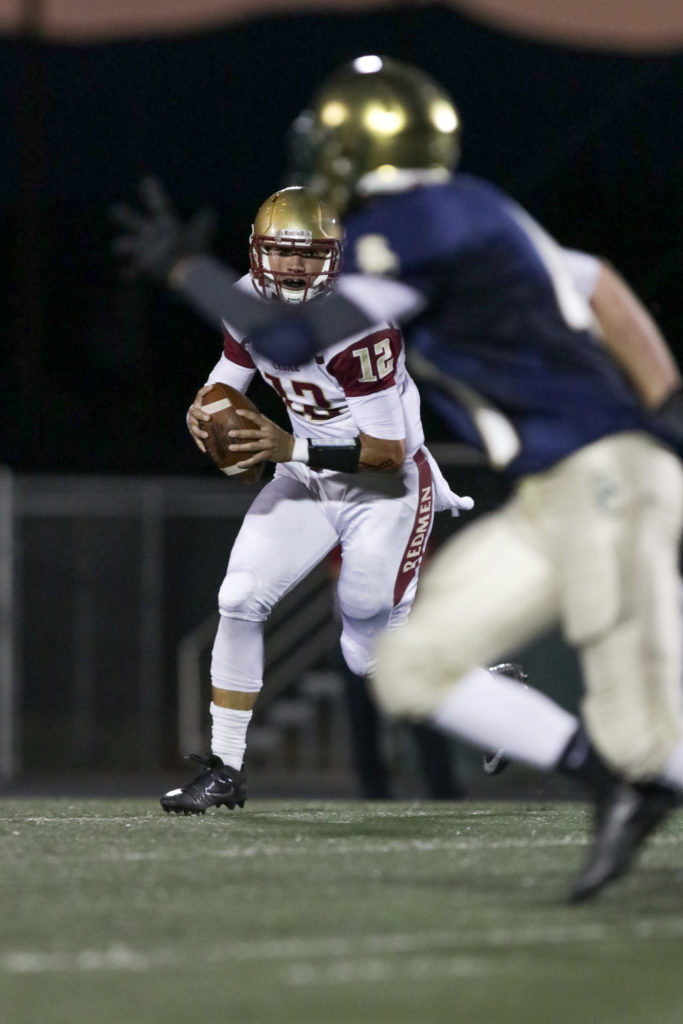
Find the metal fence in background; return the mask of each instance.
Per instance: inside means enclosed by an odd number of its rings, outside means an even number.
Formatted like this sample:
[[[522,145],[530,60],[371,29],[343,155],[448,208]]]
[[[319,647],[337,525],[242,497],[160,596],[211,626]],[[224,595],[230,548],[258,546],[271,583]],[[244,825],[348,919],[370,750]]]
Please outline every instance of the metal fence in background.
[[[217,595],[234,538],[256,490],[213,475],[186,478],[19,475],[0,469],[0,782],[38,773],[107,772],[158,773],[177,765],[178,751],[205,747],[208,741],[209,656],[217,619]],[[318,721],[320,742],[341,746],[335,757],[348,756],[348,746],[338,725],[330,727],[329,706],[342,715],[329,666],[338,638],[329,573],[324,563],[278,605],[266,626],[266,676],[250,733],[250,751],[272,748],[299,724],[304,731]],[[434,452],[457,491],[476,494],[480,513],[500,503],[501,494],[480,466],[455,446]],[[446,515],[437,517],[434,533],[436,545],[459,525]],[[318,764],[335,762],[334,751],[316,754]]]
[[[2,772],[9,778],[27,769],[66,770],[71,768],[159,770],[167,750],[166,723],[175,704],[175,648],[180,637],[189,632],[213,610],[232,542],[252,495],[247,488],[224,487],[222,479],[15,476],[3,474],[2,613],[0,648],[3,657]]]
[[[15,636],[15,599],[14,570],[15,562],[14,539],[15,520],[14,513],[14,489],[12,473],[8,470],[0,467],[0,779],[9,779],[15,774],[18,767],[18,742],[17,738],[18,722],[17,694],[18,684],[16,669]]]

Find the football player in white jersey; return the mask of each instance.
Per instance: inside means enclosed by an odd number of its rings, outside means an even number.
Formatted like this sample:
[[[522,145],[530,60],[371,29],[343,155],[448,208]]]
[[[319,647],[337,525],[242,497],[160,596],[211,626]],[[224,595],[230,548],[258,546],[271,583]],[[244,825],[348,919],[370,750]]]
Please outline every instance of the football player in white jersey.
[[[261,413],[240,413],[253,421],[253,428],[233,431],[235,450],[244,452],[244,468],[266,460],[276,463],[275,475],[252,502],[231,552],[227,572],[219,593],[220,619],[212,654],[211,753],[196,780],[161,796],[162,807],[179,813],[201,813],[211,806],[242,806],[247,795],[243,766],[249,721],[264,679],[263,625],[275,604],[340,544],[343,564],[337,586],[342,652],[350,670],[361,677],[371,670],[375,641],[382,632],[404,622],[416,594],[418,573],[436,511],[470,509],[473,501],[453,494],[424,443],[418,391],[406,368],[401,334],[393,324],[380,321],[370,330],[349,337],[302,365],[281,364],[256,353],[246,336],[224,321],[224,352],[188,411],[188,430],[203,451],[208,415],[201,407],[201,397],[216,380],[245,392],[257,371],[284,400],[293,430],[289,433]],[[250,272],[240,284],[266,299],[294,305],[309,301],[323,302],[333,286],[354,288],[339,278],[342,255],[342,229],[335,211],[307,188],[289,187],[270,196],[257,212],[249,245]],[[354,301],[371,310],[373,296],[355,288]]]

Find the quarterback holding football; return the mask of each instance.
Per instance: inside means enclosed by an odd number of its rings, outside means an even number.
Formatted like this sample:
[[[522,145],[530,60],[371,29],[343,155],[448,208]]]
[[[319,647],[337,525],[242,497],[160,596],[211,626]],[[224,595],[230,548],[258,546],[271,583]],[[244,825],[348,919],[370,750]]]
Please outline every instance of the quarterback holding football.
[[[248,727],[264,678],[263,626],[275,604],[335,548],[341,546],[342,566],[337,587],[342,653],[351,671],[361,676],[371,671],[376,638],[405,621],[415,596],[420,566],[436,511],[470,509],[473,500],[456,496],[450,489],[424,443],[418,391],[406,368],[402,334],[394,324],[378,319],[372,328],[346,338],[299,366],[261,355],[240,330],[223,320],[223,352],[187,413],[188,428],[197,446],[205,452],[211,439],[211,402],[204,404],[205,397],[219,383],[244,395],[257,372],[276,391],[289,411],[290,433],[259,412],[242,406],[239,411],[241,426],[228,431],[234,456],[229,473],[250,472],[267,460],[276,464],[274,476],[256,495],[233,546],[219,596],[220,619],[212,654],[211,753],[196,779],[161,796],[163,809],[180,813],[201,813],[211,806],[242,806],[246,797],[244,762]],[[350,293],[367,314],[373,310],[373,290],[352,277],[340,278],[344,234],[335,210],[306,187],[294,186],[273,193],[258,209],[249,243],[250,272],[237,284],[267,301],[285,304],[324,303],[333,289]]]

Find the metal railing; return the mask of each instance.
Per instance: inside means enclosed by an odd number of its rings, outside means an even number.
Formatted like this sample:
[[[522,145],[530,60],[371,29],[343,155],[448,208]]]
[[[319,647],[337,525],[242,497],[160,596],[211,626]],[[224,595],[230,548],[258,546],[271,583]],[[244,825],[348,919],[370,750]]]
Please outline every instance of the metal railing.
[[[215,478],[13,476],[5,470],[0,479],[0,655],[3,676],[0,685],[0,763],[3,780],[18,776],[25,766],[85,767],[96,764],[158,770],[168,747],[168,705],[175,700],[174,666],[178,632],[187,632],[215,606],[217,589],[232,542],[255,491]],[[212,558],[192,557],[198,537],[211,538]]]
[[[15,642],[16,628],[15,620],[14,545],[14,486],[12,474],[9,470],[0,467],[0,780],[12,778],[17,773],[19,759],[18,742],[19,716]]]
[[[258,487],[244,487],[214,474],[198,477],[16,475],[0,467],[0,781],[19,777],[26,771],[95,770],[158,771],[182,752],[205,747],[206,712],[210,691],[206,661],[217,623],[216,597],[232,543]],[[275,608],[266,626],[266,685],[257,707],[262,714],[296,681],[323,662],[338,638],[329,578],[325,566],[317,568]],[[461,472],[477,472],[478,457],[456,445],[432,449],[445,469],[457,467],[456,490],[481,492],[469,480],[462,485]]]

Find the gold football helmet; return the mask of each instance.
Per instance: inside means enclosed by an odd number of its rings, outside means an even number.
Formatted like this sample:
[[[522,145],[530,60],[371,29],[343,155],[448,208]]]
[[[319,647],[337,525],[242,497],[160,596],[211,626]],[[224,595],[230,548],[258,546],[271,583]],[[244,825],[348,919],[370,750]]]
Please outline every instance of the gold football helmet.
[[[310,188],[293,185],[276,192],[263,203],[256,214],[249,242],[249,258],[252,283],[259,294],[292,304],[304,302],[330,288],[340,273],[342,258],[343,229],[336,211]]]
[[[425,72],[409,64],[390,58],[372,55],[361,57],[333,72],[314,95],[311,106],[298,117],[291,128],[289,140],[292,180],[308,184],[343,212],[354,198],[382,192],[401,191],[416,183],[446,180],[456,165],[460,155],[460,119],[453,102],[445,90]]]

